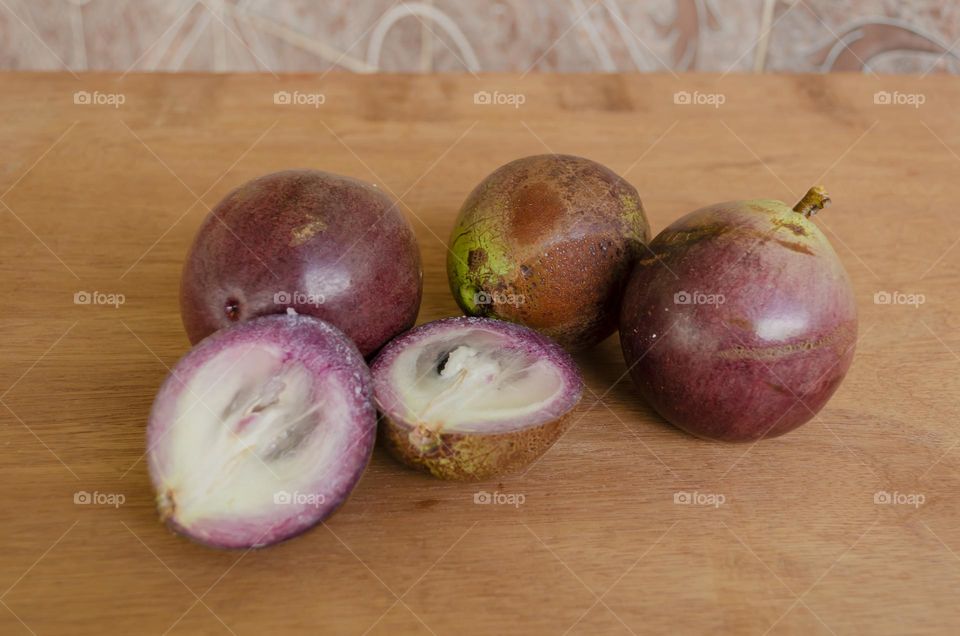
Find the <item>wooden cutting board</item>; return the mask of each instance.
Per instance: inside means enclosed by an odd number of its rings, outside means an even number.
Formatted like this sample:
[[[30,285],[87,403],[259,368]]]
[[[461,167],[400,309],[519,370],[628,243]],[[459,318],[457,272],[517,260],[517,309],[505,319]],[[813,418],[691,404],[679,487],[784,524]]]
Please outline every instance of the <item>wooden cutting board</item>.
[[[960,178],[960,86],[955,79],[854,76],[400,76],[84,75],[0,74],[0,290],[4,302],[0,335],[0,634],[204,633],[415,634],[869,634],[958,633],[960,575],[960,411],[959,224]],[[786,437],[746,446],[699,441],[668,426],[633,393],[615,337],[579,358],[590,389],[578,409],[576,426],[530,470],[485,484],[444,483],[404,469],[378,450],[351,500],[325,525],[281,546],[245,553],[208,550],[169,533],[158,521],[143,459],[145,421],[156,389],[189,344],[180,325],[177,296],[181,261],[208,207],[246,179],[283,168],[312,167],[366,179],[401,197],[423,253],[425,289],[420,322],[458,313],[446,286],[444,245],[465,194],[490,171],[515,157],[553,151],[588,156],[627,176],[643,197],[654,232],[689,210],[722,200],[767,197],[794,202],[814,182],[827,186],[835,205],[817,217],[850,272],[861,312],[860,340],[854,365],[839,392],[815,420]],[[481,492],[523,496],[517,505],[475,504]],[[75,304],[75,295],[96,293],[96,303]]]

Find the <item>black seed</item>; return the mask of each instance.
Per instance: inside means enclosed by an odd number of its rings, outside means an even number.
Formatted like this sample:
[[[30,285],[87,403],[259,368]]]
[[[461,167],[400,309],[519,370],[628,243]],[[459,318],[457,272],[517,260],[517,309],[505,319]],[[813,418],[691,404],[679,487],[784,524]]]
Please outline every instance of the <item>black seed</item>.
[[[436,367],[438,375],[442,373],[448,361],[450,356],[450,352],[446,352],[440,359]]]

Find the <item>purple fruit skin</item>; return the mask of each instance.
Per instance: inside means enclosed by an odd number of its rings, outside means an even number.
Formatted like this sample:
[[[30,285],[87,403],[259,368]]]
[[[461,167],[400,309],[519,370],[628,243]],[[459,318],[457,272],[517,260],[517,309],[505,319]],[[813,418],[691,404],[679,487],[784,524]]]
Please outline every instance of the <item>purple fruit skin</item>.
[[[663,230],[649,245],[656,256],[638,262],[628,284],[621,313],[621,345],[632,379],[644,399],[669,422],[699,437],[727,441],[750,441],[784,434],[808,421],[823,407],[841,383],[853,359],[857,329],[857,310],[849,279],[826,237],[811,221],[780,202],[764,200],[722,203],[692,212]],[[675,302],[675,293],[724,295],[723,304],[683,304]]]
[[[236,549],[266,546],[295,537],[332,515],[344,502],[361,477],[371,457],[376,435],[376,412],[373,401],[372,379],[365,362],[356,347],[339,329],[319,319],[296,315],[275,315],[244,322],[221,331],[204,340],[179,361],[158,391],[147,425],[147,457],[151,481],[158,496],[163,487],[162,476],[165,459],[162,441],[174,421],[176,404],[193,374],[225,347],[246,343],[275,343],[285,348],[289,357],[297,360],[319,377],[334,374],[344,386],[353,388],[344,394],[356,418],[349,424],[355,428],[353,440],[341,455],[339,467],[318,476],[317,491],[326,495],[323,505],[286,506],[290,513],[285,520],[271,514],[249,519],[221,520],[184,527],[172,519],[166,519],[167,525],[176,532],[208,547]]]
[[[290,170],[266,175],[245,183],[226,196],[208,216],[198,232],[183,269],[180,294],[182,320],[190,341],[194,344],[215,331],[233,323],[258,316],[283,312],[288,308],[332,322],[352,339],[365,357],[392,337],[414,325],[422,294],[422,274],[416,238],[394,201],[372,185],[346,177],[313,170]],[[276,294],[288,294],[288,302]]]

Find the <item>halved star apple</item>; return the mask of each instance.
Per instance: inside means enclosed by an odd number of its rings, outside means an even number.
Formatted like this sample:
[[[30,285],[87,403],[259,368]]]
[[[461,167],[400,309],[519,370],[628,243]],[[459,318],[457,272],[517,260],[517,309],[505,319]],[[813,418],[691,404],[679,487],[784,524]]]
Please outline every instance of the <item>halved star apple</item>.
[[[383,415],[381,430],[387,449],[403,463],[445,479],[472,480],[483,479],[518,469],[540,456],[560,437],[570,423],[569,414],[582,397],[583,381],[572,358],[556,343],[528,327],[493,319],[460,317],[429,322],[396,338],[385,347],[372,365],[376,403]]]

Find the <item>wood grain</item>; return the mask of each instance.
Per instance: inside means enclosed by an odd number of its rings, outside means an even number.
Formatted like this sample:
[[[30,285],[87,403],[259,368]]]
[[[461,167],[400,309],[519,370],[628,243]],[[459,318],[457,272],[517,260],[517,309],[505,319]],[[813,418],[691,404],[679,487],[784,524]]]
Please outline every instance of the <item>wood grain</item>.
[[[4,303],[0,327],[0,543],[0,633],[609,634],[637,633],[904,634],[956,633],[960,626],[955,594],[960,581],[960,433],[960,342],[957,202],[960,198],[960,83],[941,78],[670,76],[270,76],[0,74],[0,289]],[[445,241],[461,201],[480,179],[507,160],[547,150],[585,155],[618,170],[641,191],[655,233],[682,213],[720,200],[766,197],[795,201],[814,181],[826,184],[835,204],[818,218],[852,276],[861,313],[861,339],[852,371],[818,418],[786,437],[751,446],[704,443],[670,428],[632,393],[615,337],[579,358],[590,388],[572,429],[530,470],[483,485],[446,484],[403,468],[378,451],[351,501],[328,523],[287,544],[248,553],[210,551],[170,534],[158,521],[144,465],[144,423],[155,392],[170,366],[189,349],[176,305],[181,261],[206,208],[248,178],[286,167],[314,167],[370,180],[401,197],[423,252],[426,291],[420,322],[457,313],[444,277]],[[321,107],[274,105],[277,90],[325,94]],[[524,94],[522,107],[474,105],[477,90]],[[675,91],[724,94],[721,107],[674,104]],[[73,103],[79,91],[124,94],[120,108]],[[524,495],[519,507],[474,504],[479,490]],[[874,104],[874,93],[924,94],[922,107]],[[77,491],[124,495],[122,506],[74,504]],[[73,303],[79,291],[125,295],[119,307]],[[720,507],[674,504],[677,492],[724,495]],[[877,492],[923,495],[923,505],[884,505],[873,502]],[[874,304],[882,291],[924,295],[919,306]]]

